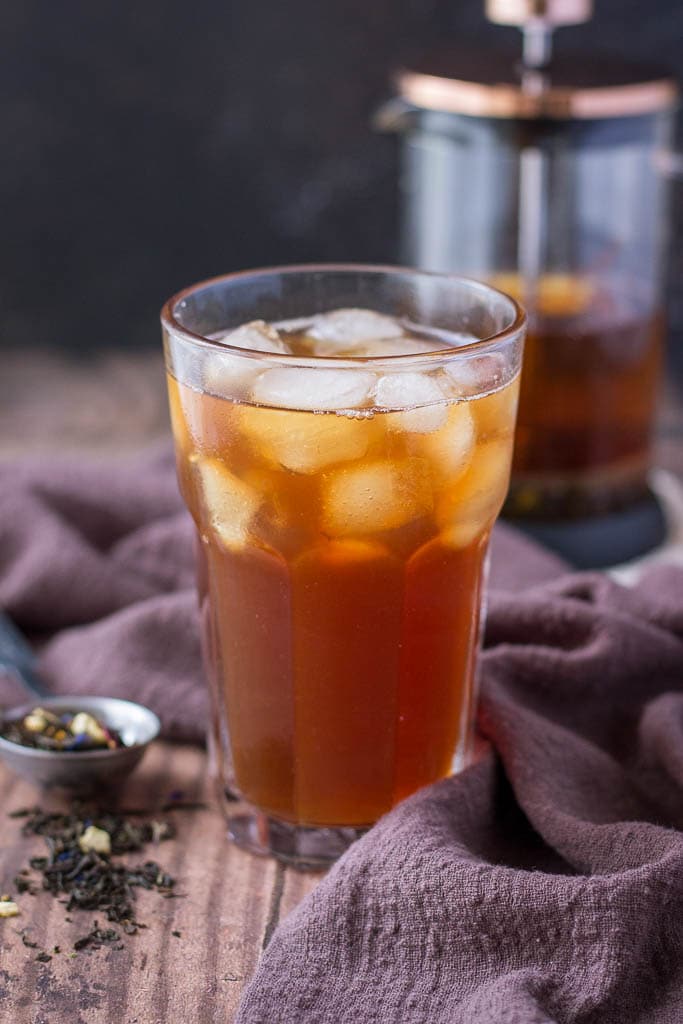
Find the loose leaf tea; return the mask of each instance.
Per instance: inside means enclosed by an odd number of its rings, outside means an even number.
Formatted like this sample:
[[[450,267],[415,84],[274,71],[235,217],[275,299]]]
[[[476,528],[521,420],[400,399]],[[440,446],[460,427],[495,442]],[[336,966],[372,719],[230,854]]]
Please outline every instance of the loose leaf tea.
[[[19,894],[27,892],[34,894],[35,890],[31,883],[30,879],[25,876],[28,875],[28,871],[24,869],[13,879],[16,890]]]
[[[123,814],[75,802],[67,812],[46,812],[38,808],[12,812],[12,817],[25,817],[22,834],[41,836],[47,847],[47,856],[34,856],[29,860],[30,867],[42,876],[42,888],[55,896],[66,895],[66,912],[78,909],[102,911],[109,921],[119,923],[126,934],[133,934],[143,926],[136,918],[134,908],[136,889],[155,890],[165,896],[172,896],[175,881],[157,862],[150,860],[131,866],[117,859],[117,855],[140,851],[148,844],[171,839],[175,834],[175,828],[167,821],[132,821]],[[94,931],[78,942],[77,949],[118,942],[119,936],[113,929],[99,930],[96,921]],[[14,880],[19,891],[34,891],[25,868]]]
[[[77,951],[87,948],[99,949],[104,946],[110,946],[118,950],[125,948],[120,940],[120,934],[113,929],[101,929],[96,920],[94,926],[89,933],[77,939],[74,943],[74,949]]]
[[[116,749],[125,745],[119,732],[103,723],[90,713],[82,711],[70,711],[57,715],[50,711],[41,707],[37,707],[21,718],[6,722],[1,736],[11,742],[29,747],[56,752],[80,752],[97,750]]]

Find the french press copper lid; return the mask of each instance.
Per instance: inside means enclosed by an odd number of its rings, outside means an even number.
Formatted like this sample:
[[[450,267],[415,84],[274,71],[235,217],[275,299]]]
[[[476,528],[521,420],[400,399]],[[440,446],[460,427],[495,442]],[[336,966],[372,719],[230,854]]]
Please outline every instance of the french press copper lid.
[[[672,107],[677,95],[677,86],[674,80],[657,70],[622,62],[584,57],[581,61],[552,57],[553,30],[558,27],[586,22],[592,15],[592,0],[486,0],[487,17],[496,24],[519,26],[524,34],[521,59],[493,53],[478,57],[450,52],[433,55],[413,68],[400,70],[396,78],[399,95],[407,102],[421,108],[471,116],[509,118],[585,119],[636,116]]]

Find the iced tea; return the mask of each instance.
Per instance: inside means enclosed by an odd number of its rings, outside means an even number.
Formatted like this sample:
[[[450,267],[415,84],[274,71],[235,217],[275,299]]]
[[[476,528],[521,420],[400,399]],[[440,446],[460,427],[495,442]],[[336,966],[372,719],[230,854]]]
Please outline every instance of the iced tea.
[[[518,382],[495,354],[450,369],[448,361],[401,371],[373,370],[373,357],[427,353],[449,344],[368,311],[336,311],[302,326],[250,324],[222,339],[229,345],[302,356],[371,357],[361,369],[322,369],[276,366],[266,369],[233,353],[217,353],[207,365],[202,390],[168,377],[181,489],[197,525],[203,561],[201,600],[210,619],[212,674],[219,704],[225,708],[236,788],[250,803],[278,819],[311,826],[366,826],[416,788],[447,775],[470,724],[485,557],[490,532],[508,486]],[[233,396],[239,379],[243,396]]]
[[[300,864],[333,860],[357,835],[404,796],[466,764],[472,732],[477,657],[488,538],[508,486],[525,317],[513,300],[488,286],[454,277],[404,269],[347,265],[280,268],[230,275],[197,285],[170,299],[162,313],[170,400],[181,489],[197,526],[202,639],[213,700],[211,733],[216,775],[239,801],[226,803],[229,834],[237,844]]]

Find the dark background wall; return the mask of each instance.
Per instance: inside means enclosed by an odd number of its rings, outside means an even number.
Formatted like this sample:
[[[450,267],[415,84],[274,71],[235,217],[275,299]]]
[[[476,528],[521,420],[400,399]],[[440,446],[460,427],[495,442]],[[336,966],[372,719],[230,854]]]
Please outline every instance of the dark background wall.
[[[0,32],[5,51],[0,64],[0,120],[3,142],[0,163],[0,341],[5,345],[85,347],[158,345],[157,308],[172,291],[204,276],[261,264],[319,259],[396,260],[396,143],[370,130],[371,112],[387,94],[391,69],[434,44],[485,44],[502,38],[514,47],[517,31],[486,26],[482,0],[141,0],[21,0],[2,5]],[[657,59],[683,78],[683,4],[675,0],[599,0],[591,27],[562,30],[562,47],[576,50],[588,45],[636,58]],[[683,327],[680,248],[676,247],[670,295],[674,326]]]

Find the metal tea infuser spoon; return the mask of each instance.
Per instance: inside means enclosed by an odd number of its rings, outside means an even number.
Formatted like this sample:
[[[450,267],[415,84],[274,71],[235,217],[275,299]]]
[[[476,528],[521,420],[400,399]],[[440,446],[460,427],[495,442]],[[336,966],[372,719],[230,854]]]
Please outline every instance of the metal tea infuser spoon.
[[[75,790],[88,790],[118,781],[130,773],[143,757],[148,745],[160,732],[160,721],[154,713],[143,705],[122,699],[96,696],[51,696],[36,667],[36,659],[27,641],[7,615],[0,611],[0,673],[10,674],[33,698],[33,702],[0,712],[0,758],[17,774],[37,785],[63,787]],[[7,722],[21,720],[37,705],[58,716],[68,712],[86,712],[120,735],[124,745],[118,748],[78,751],[56,751],[33,748],[4,738],[1,734]]]

